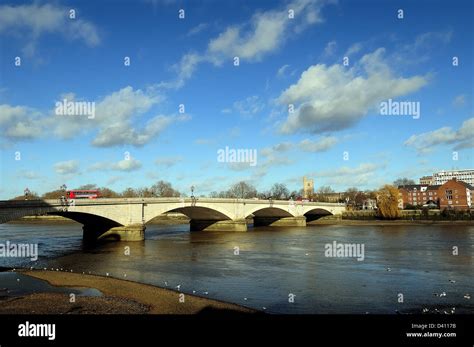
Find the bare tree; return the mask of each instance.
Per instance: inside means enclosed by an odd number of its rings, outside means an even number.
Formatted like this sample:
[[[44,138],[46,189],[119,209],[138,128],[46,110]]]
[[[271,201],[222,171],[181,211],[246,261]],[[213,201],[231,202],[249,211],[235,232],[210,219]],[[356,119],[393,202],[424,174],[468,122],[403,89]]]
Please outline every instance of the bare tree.
[[[285,200],[289,198],[289,191],[285,184],[279,183],[275,183],[272,187],[270,191],[271,195],[273,199],[281,200]]]
[[[246,199],[253,198],[257,196],[257,192],[256,188],[252,185],[243,181],[240,181],[232,186],[229,190],[228,193],[229,197]]]

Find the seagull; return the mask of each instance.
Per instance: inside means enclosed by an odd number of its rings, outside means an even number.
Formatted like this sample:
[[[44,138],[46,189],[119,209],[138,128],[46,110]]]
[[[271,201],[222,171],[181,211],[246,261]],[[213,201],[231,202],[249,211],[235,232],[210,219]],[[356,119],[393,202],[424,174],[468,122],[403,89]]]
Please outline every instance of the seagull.
[[[386,271],[390,272],[391,270],[392,269],[388,267],[386,270]]]
[[[427,308],[423,308],[422,312],[425,313],[429,311],[429,309]]]
[[[109,275],[109,273],[106,273],[107,278]]]
[[[446,296],[446,292],[442,292],[439,296],[441,297],[445,297]]]
[[[17,278],[17,282],[20,282],[20,280],[21,279]]]
[[[126,277],[128,275],[125,274],[122,276]]]
[[[178,289],[179,292],[181,285],[180,284],[175,287]]]
[[[204,294],[207,295],[209,294],[208,291],[205,291]]]
[[[266,307],[262,307],[263,310],[266,310]]]
[[[309,253],[304,254],[307,256],[309,256]]]
[[[470,299],[471,298],[470,294],[465,294],[464,297],[466,299]]]
[[[194,295],[196,292],[194,289],[193,291],[192,291]]]
[[[247,298],[245,296],[244,300],[247,301]]]
[[[455,312],[455,310],[454,306],[451,310],[451,314],[454,314]]]
[[[168,285],[167,281],[164,281],[165,286],[169,286]]]
[[[449,280],[450,283],[456,283],[456,281],[454,280]]]

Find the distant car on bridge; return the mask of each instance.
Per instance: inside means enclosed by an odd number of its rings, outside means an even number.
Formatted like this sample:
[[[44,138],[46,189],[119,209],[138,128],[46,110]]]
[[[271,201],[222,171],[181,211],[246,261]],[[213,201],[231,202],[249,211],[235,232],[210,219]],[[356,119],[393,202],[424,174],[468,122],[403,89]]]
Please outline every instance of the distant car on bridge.
[[[100,193],[99,190],[69,190],[71,191],[67,191],[67,198],[70,199],[96,199],[100,197]]]

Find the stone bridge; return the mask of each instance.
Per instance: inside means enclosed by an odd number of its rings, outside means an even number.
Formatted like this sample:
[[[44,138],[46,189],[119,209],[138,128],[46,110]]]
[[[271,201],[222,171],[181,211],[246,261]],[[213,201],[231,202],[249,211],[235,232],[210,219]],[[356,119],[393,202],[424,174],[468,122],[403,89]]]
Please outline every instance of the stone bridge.
[[[125,198],[109,199],[102,198],[98,199],[79,199],[62,202],[58,200],[18,200],[0,201],[0,224],[26,216],[50,214],[63,216],[83,224],[84,239],[95,239],[107,237],[112,237],[126,241],[143,240],[146,223],[158,216],[168,212],[178,212],[187,216],[190,220],[190,231],[203,230],[247,231],[247,219],[253,218],[254,226],[306,226],[306,221],[317,219],[323,215],[340,214],[346,209],[344,204],[279,200],[190,198]]]

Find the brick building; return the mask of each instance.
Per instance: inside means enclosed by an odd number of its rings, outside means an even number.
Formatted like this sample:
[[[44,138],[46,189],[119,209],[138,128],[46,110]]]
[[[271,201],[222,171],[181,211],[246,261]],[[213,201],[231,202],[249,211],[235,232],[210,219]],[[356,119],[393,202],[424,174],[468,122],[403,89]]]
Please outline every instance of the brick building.
[[[441,209],[449,208],[464,209],[468,209],[472,207],[474,192],[474,187],[462,181],[459,181],[455,178],[454,178],[441,185],[424,185],[420,184],[416,185],[409,185],[399,186],[400,196],[401,203],[398,206],[405,208],[410,205],[415,206],[432,205],[436,205]]]

